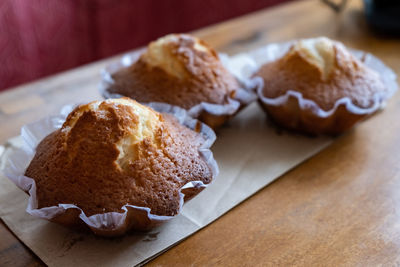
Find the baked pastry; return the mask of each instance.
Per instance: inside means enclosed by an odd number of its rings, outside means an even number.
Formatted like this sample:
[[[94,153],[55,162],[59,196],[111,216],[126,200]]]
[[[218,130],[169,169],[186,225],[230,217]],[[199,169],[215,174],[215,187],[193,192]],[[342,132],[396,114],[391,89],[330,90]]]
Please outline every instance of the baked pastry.
[[[220,126],[244,104],[238,95],[238,90],[242,90],[239,83],[235,78],[223,65],[214,49],[198,38],[185,34],[171,34],[150,43],[147,48],[133,64],[112,74],[112,83],[108,84],[105,93],[106,98],[111,95],[126,96],[143,103],[160,102],[178,106],[188,110],[190,115],[204,122],[213,128]]]
[[[378,109],[390,95],[390,91],[384,83],[378,73],[365,65],[348,51],[343,44],[321,36],[321,38],[299,40],[293,44],[283,57],[263,65],[255,75],[261,77],[264,85],[257,90],[260,102],[272,120],[285,128],[310,134],[329,134],[336,135],[349,129],[357,122]]]
[[[82,224],[78,216],[81,211],[88,217],[98,214],[119,213],[129,210],[126,221],[120,229],[113,229],[112,223],[103,229],[92,228],[95,233],[103,235],[120,235],[130,228],[145,230],[152,228],[158,223],[150,217],[175,216],[181,209],[183,192],[185,201],[193,197],[212,181],[214,172],[199,150],[206,140],[201,134],[180,124],[173,115],[159,113],[128,98],[93,102],[79,106],[72,111],[60,129],[55,131],[43,139],[38,146],[34,157],[26,170],[25,175],[35,180],[37,205],[39,209],[64,204],[72,204],[80,209],[68,209],[63,213],[59,214],[51,220],[70,226]],[[144,210],[149,210],[151,216]]]

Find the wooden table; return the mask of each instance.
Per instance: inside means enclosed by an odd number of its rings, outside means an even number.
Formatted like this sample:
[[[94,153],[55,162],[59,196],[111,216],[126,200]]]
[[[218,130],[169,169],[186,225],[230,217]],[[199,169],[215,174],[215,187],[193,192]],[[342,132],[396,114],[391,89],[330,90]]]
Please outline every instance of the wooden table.
[[[215,222],[149,263],[150,266],[167,265],[260,265],[355,265],[400,264],[400,118],[400,93],[390,101],[385,111],[374,116],[337,140],[331,146],[285,175]],[[327,36],[342,41],[351,47],[371,52],[382,59],[398,73],[400,66],[400,40],[378,37],[369,32],[363,14],[361,1],[350,1],[345,11],[338,15],[319,1],[298,1],[258,12],[197,31],[194,34],[204,39],[218,50],[232,54],[252,49],[269,42],[283,41],[303,37]],[[0,143],[19,133],[20,126],[49,114],[54,114],[65,104],[100,99],[97,87],[99,80],[99,71],[107,64],[117,58],[111,58],[10,90],[0,95]],[[43,266],[42,262],[31,252],[1,223],[0,228],[0,266]]]

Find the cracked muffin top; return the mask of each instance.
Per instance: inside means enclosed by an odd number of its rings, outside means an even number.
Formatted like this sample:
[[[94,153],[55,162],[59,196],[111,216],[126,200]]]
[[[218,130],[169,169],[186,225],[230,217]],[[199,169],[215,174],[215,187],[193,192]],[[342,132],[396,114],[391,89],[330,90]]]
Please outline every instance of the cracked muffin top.
[[[305,39],[295,42],[286,54],[277,60],[266,64],[262,66],[256,75],[261,77],[264,81],[263,96],[270,98],[275,98],[285,94],[289,90],[301,93],[304,99],[313,100],[322,109],[326,111],[333,108],[337,100],[346,97],[350,98],[353,104],[361,108],[371,108],[374,104],[376,94],[386,94],[387,90],[378,73],[366,66],[349,52],[342,44],[324,37],[311,39]]]
[[[228,103],[228,97],[233,98],[240,86],[232,74],[226,70],[215,51],[203,41],[190,35],[184,34],[171,34],[150,43],[147,48],[137,61],[130,66],[115,73],[112,77],[114,82],[108,90],[111,93],[115,93],[129,97],[143,103],[154,102],[162,102],[181,107],[185,109],[189,109],[203,102],[222,105]]]
[[[186,184],[192,181],[202,181],[205,185],[212,181],[212,171],[199,152],[199,148],[205,141],[202,135],[182,125],[171,115],[159,113],[128,98],[117,99],[93,102],[79,106],[70,113],[62,127],[44,138],[38,146],[34,157],[27,169],[25,175],[34,179],[36,184],[38,204],[39,208],[64,204],[74,204],[83,210],[87,216],[109,212],[122,212],[121,208],[126,204],[150,208],[152,214],[170,216],[176,215],[180,209],[180,189]],[[200,191],[188,190],[185,199],[191,198]]]

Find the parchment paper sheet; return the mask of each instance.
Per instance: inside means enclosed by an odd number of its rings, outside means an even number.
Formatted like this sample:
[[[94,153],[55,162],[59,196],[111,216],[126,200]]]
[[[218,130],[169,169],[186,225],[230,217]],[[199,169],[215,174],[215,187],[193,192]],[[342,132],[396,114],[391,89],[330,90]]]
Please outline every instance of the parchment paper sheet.
[[[132,233],[118,239],[108,239],[96,237],[92,234],[78,233],[47,221],[34,218],[25,212],[28,196],[1,174],[0,179],[0,217],[17,236],[23,242],[49,266],[132,266],[143,263],[153,258],[186,237],[192,234],[213,221],[244,200],[292,168],[313,155],[331,143],[331,139],[325,138],[311,138],[287,133],[279,134],[266,121],[266,117],[257,104],[253,103],[232,120],[229,124],[217,132],[218,138],[212,149],[220,168],[220,174],[213,184],[184,206],[182,213],[172,220],[148,233]],[[2,165],[9,151],[20,143],[20,139],[11,139],[2,155]]]

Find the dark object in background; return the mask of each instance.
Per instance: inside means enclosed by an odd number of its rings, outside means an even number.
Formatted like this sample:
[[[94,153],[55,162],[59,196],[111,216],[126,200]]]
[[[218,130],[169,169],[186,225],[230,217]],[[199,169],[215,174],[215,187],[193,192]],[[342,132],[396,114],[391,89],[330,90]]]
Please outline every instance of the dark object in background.
[[[363,0],[365,9],[366,18],[368,23],[372,29],[379,33],[400,36],[400,0]],[[324,3],[331,7],[334,11],[338,13],[342,11],[346,6],[348,0],[320,0]]]
[[[366,15],[368,23],[374,30],[380,33],[395,35],[400,36],[400,0],[364,0],[365,10]]]

